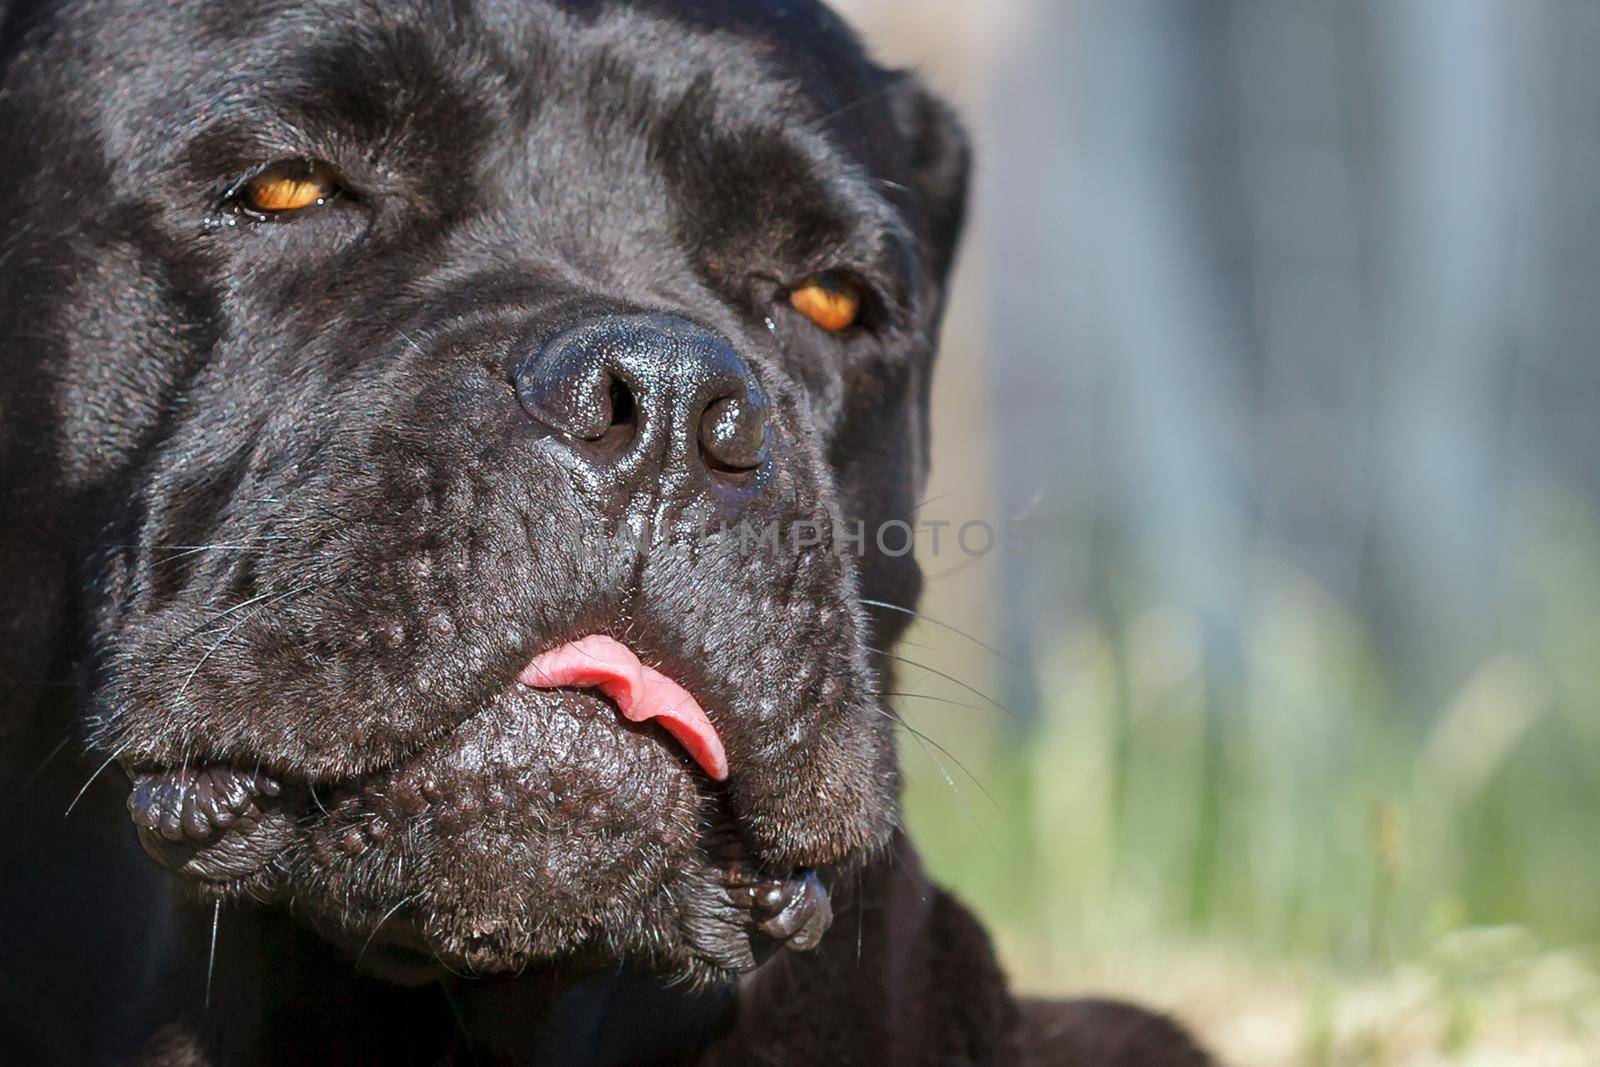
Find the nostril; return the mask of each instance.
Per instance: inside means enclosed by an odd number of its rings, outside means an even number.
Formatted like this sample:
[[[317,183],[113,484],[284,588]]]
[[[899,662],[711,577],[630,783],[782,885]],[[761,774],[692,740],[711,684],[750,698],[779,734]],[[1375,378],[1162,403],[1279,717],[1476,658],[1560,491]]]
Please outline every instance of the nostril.
[[[627,383],[617,378],[612,378],[607,393],[609,413],[604,431],[589,439],[606,452],[619,454],[625,450],[637,433],[639,417],[638,404],[633,391]]]
[[[618,423],[619,412],[624,423],[631,425],[635,415],[633,398],[626,386],[600,368],[569,366],[559,358],[548,358],[542,352],[522,363],[513,372],[513,388],[523,409],[538,422],[581,441],[598,442]]]
[[[766,436],[766,410],[764,405],[744,397],[731,396],[716,400],[706,408],[700,420],[699,441],[705,461],[713,470],[726,473],[739,473],[756,469],[763,461]]]
[[[637,421],[637,407],[633,392],[626,383],[618,379],[613,379],[610,386],[609,394],[611,409],[610,426],[631,426]]]

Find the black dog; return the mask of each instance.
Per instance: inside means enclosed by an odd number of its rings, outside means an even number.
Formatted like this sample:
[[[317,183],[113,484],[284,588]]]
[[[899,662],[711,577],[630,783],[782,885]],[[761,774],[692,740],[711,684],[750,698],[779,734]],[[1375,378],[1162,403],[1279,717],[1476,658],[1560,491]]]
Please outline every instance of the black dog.
[[[909,77],[872,66],[837,19],[808,1],[259,0],[201,3],[72,0],[5,7],[0,104],[0,319],[3,323],[0,734],[5,740],[3,1023],[8,1062],[1199,1063],[1203,1058],[1170,1024],[1114,1005],[1021,1006],[1009,997],[982,932],[958,904],[926,883],[897,825],[892,719],[880,692],[921,581],[913,563],[855,535],[913,510],[924,471],[932,344],[962,214],[967,148],[950,115]]]

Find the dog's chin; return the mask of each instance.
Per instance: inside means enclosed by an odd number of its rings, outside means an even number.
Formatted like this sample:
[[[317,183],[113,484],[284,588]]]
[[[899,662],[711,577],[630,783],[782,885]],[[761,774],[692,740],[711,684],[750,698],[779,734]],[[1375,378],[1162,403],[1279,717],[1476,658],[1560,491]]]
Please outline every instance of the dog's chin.
[[[369,930],[363,923],[344,923],[335,928],[312,919],[326,938],[343,947],[362,971],[394,984],[414,986],[450,977],[486,977],[537,973],[571,982],[626,966],[643,966],[686,986],[706,986],[747,973],[785,947],[799,952],[815,948],[832,923],[833,912],[828,887],[835,874],[807,870],[776,877],[750,862],[726,836],[720,849],[713,840],[679,866],[667,883],[628,908],[619,908],[601,918],[573,916],[589,928],[582,940],[571,944],[564,936],[543,944],[537,934],[524,942],[463,931],[483,929],[482,916],[421,912],[405,907],[403,915],[385,917]]]
[[[286,904],[369,972],[403,985],[429,981],[448,973],[491,975],[558,963],[578,971],[643,961],[675,977],[696,981],[746,972],[778,947],[811,948],[832,919],[824,876],[809,870],[773,870],[745,850],[726,790],[711,781],[657,725],[626,723],[609,701],[588,691],[511,688],[489,705],[396,766],[337,783],[310,783],[286,768],[232,762],[135,771],[129,807],[147,852],[204,896]]]

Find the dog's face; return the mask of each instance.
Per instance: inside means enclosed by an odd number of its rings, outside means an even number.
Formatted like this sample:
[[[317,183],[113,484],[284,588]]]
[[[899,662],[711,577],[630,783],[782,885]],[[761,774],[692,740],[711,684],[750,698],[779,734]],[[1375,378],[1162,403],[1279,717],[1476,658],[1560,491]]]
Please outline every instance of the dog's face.
[[[828,884],[884,843],[896,815],[893,740],[879,677],[903,614],[864,603],[912,604],[919,580],[909,557],[887,555],[872,531],[917,505],[932,345],[961,202],[965,151],[946,114],[907,78],[872,67],[832,16],[808,3],[78,3],[16,16],[4,102],[8,373],[34,385],[6,411],[10,454],[49,455],[51,491],[86,547],[75,597],[92,646],[84,658],[84,735],[131,776],[130,809],[150,851],[201,891],[283,904],[379,966],[513,971],[536,961],[639,959],[701,977],[748,967],[766,942],[820,934]]]

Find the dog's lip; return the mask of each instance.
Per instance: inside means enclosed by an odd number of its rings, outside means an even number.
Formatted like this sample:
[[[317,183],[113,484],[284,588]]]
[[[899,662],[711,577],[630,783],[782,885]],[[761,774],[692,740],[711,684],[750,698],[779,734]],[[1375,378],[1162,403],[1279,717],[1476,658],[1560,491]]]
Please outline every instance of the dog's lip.
[[[725,782],[730,772],[722,740],[696,698],[666,674],[673,668],[665,662],[658,668],[643,664],[628,647],[600,633],[575,638],[558,638],[536,645],[525,666],[487,701],[422,737],[380,754],[341,759],[331,768],[320,761],[307,765],[230,745],[184,745],[174,753],[164,744],[150,748],[126,743],[110,759],[129,779],[166,774],[184,766],[222,766],[271,776],[283,784],[315,790],[338,789],[405,766],[436,745],[444,743],[461,728],[496,705],[531,690],[587,692],[615,706],[625,721],[640,724],[655,720],[714,782]],[[629,696],[631,712],[611,689],[597,682],[555,681],[557,675],[542,664],[546,657],[573,647],[590,656],[605,645],[613,644],[638,664],[640,677],[625,682],[637,696]]]
[[[620,712],[621,726],[656,721],[706,775],[705,788],[716,789],[730,776],[726,754],[720,736],[694,696],[660,670],[644,664],[626,645],[601,633],[583,637],[551,640],[491,700],[417,744],[372,761],[360,760],[329,771],[226,746],[210,749],[185,747],[180,758],[159,750],[142,752],[132,745],[112,757],[133,786],[156,779],[210,769],[263,780],[265,797],[281,808],[290,797],[278,797],[279,790],[288,790],[309,809],[322,807],[321,798],[357,787],[376,776],[397,772],[446,744],[467,724],[503,702],[525,698],[540,690],[556,698],[563,690],[599,701]],[[596,669],[591,680],[578,680],[568,668],[556,666],[549,657],[574,654]],[[549,709],[554,714],[561,701],[553,700]],[[638,673],[628,677],[630,661]]]

